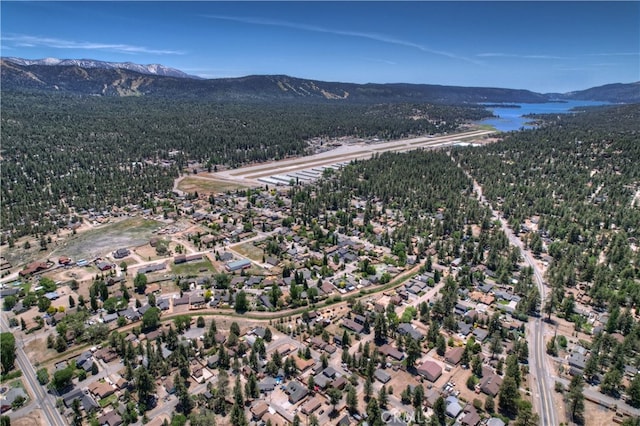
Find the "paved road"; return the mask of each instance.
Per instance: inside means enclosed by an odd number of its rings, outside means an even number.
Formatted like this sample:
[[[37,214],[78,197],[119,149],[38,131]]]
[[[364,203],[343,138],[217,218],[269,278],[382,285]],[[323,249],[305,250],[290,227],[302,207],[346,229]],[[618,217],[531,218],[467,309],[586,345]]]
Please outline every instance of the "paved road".
[[[535,383],[533,390],[534,396],[533,401],[540,418],[541,425],[557,426],[556,409],[553,394],[554,390],[553,381],[549,374],[550,370],[546,354],[546,346],[544,336],[544,322],[539,318],[530,318],[528,325],[528,332],[530,344],[529,348],[530,352],[529,357],[531,378]],[[519,248],[526,263],[532,267],[536,284],[543,304],[546,299],[546,290],[543,278],[543,272],[530,251],[526,250],[522,241],[508,226],[506,221],[502,220],[498,212],[493,210],[494,219],[500,220],[501,227],[511,244]],[[490,206],[483,194],[481,186],[473,179],[474,189],[478,195],[479,202]]]
[[[40,407],[48,426],[66,426],[67,423],[57,410],[55,406],[55,398],[44,389],[38,382],[34,368],[28,359],[24,351],[20,342],[16,340],[16,367],[22,371],[25,384],[31,391],[31,393],[35,398],[36,407]],[[0,322],[3,330],[11,331],[3,316],[0,316]]]

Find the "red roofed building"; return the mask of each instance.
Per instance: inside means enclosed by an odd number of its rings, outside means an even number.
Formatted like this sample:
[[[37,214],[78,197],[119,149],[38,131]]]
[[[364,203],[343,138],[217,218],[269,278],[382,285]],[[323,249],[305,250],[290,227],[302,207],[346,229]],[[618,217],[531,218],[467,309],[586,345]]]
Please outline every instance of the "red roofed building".
[[[422,365],[417,368],[418,373],[424,377],[431,382],[435,382],[442,374],[442,368],[435,362],[430,360],[426,360]]]

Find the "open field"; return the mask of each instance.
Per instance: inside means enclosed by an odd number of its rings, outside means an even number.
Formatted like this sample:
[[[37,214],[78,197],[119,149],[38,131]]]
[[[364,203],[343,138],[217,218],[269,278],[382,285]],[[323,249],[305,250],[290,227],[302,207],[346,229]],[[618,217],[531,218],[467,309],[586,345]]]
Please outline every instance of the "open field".
[[[141,218],[128,218],[115,223],[103,225],[87,231],[71,236],[51,253],[51,256],[65,255],[75,259],[84,258],[89,259],[102,256],[121,247],[126,247],[137,246],[146,243],[156,230],[161,229],[164,225],[158,222]]]
[[[253,242],[246,242],[248,243],[243,243],[231,246],[230,249],[231,249],[239,254],[257,262],[262,262],[264,251],[260,248],[255,246]]]
[[[201,261],[195,261],[176,265],[170,262],[170,267],[173,274],[181,276],[189,276],[196,275],[204,269],[211,272],[215,272],[215,269],[210,261],[205,255]]]
[[[192,176],[187,176],[179,180],[177,187],[181,191],[189,193],[196,192],[200,194],[212,194],[229,191],[234,191],[238,189],[246,188],[246,186],[238,183],[220,180],[209,177],[204,177],[196,175]]]

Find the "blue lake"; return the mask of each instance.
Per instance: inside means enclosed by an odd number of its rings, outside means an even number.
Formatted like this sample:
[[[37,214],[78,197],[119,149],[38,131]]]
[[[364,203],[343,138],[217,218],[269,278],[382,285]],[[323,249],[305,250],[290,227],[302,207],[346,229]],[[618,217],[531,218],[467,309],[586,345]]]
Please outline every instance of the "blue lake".
[[[571,109],[577,107],[606,105],[606,102],[590,101],[565,101],[567,102],[537,103],[513,103],[521,108],[495,107],[486,108],[494,113],[497,117],[492,117],[480,121],[477,123],[490,125],[501,131],[510,131],[519,130],[522,128],[532,128],[533,126],[525,124],[532,120],[522,116],[530,114],[562,114],[570,112]]]

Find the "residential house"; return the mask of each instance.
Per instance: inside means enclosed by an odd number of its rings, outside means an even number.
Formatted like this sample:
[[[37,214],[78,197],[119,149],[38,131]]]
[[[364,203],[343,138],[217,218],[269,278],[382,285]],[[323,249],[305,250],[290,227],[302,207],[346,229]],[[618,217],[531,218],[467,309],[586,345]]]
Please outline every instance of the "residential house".
[[[344,318],[343,320],[343,324],[342,325],[346,328],[358,334],[362,334],[363,330],[364,330],[364,326],[348,318]]]
[[[388,383],[391,379],[391,376],[381,369],[376,369],[374,372],[374,378],[384,384]]]
[[[275,389],[277,383],[275,378],[268,376],[263,379],[263,380],[259,382],[258,386],[260,390],[260,392],[264,393],[272,391]]]
[[[398,361],[401,361],[404,357],[404,353],[403,353],[396,348],[388,344],[384,344],[378,348],[378,352],[385,355],[390,357]]]
[[[120,248],[113,252],[113,256],[115,259],[119,259],[124,258],[130,255],[130,250],[129,250],[126,248]]]
[[[313,359],[303,359],[297,356],[297,355],[293,357],[295,364],[300,373],[304,372],[310,368],[316,363]]]
[[[105,271],[110,270],[115,266],[111,263],[106,261],[100,261],[96,263],[96,265],[99,270],[104,272]]]
[[[301,411],[304,414],[309,416],[310,415],[318,409],[320,408],[324,400],[320,395],[316,395],[316,396],[308,401],[302,406]]]
[[[295,381],[290,381],[286,388],[286,391],[288,395],[288,399],[291,404],[295,404],[299,402],[308,395],[308,389],[299,382],[294,380]]]
[[[480,390],[484,393],[493,397],[494,397],[498,394],[500,387],[502,383],[502,378],[494,373],[484,374],[483,370],[483,377],[480,383]]]
[[[584,369],[586,365],[586,360],[584,355],[578,352],[574,351],[568,358],[568,362],[571,367],[574,367],[579,369],[584,370]]]
[[[481,420],[481,418],[476,409],[473,405],[468,404],[463,408],[464,416],[459,422],[464,426],[475,426],[479,424]]]
[[[448,350],[445,355],[445,361],[450,364],[453,365],[458,365],[460,362],[462,358],[465,348],[463,347],[455,347]]]
[[[424,377],[431,382],[435,382],[442,374],[442,368],[436,362],[431,360],[427,360],[421,365],[417,369],[418,373]]]
[[[268,412],[269,406],[265,402],[261,401],[260,401],[255,404],[255,405],[251,407],[250,411],[254,420],[257,421],[261,419],[264,415],[264,414]]]
[[[446,403],[446,414],[451,417],[455,419],[460,413],[463,409],[457,397],[453,396],[448,396],[445,401]]]
[[[408,335],[412,338],[417,341],[420,341],[423,337],[422,333],[415,329],[411,324],[407,323],[402,323],[398,326],[397,330],[399,334],[404,335]]]
[[[113,394],[115,390],[109,383],[97,381],[91,384],[88,388],[91,393],[97,398],[102,399],[107,397]]]
[[[505,424],[503,420],[494,416],[487,421],[486,426],[505,426]]]
[[[104,414],[98,418],[98,423],[102,426],[118,426],[122,425],[123,421],[121,416],[115,409]]]
[[[28,398],[26,393],[22,387],[14,387],[9,389],[5,395],[3,399],[0,400],[0,412],[4,413],[12,408],[12,404],[20,397],[24,398],[25,400]]]
[[[476,341],[480,343],[484,342],[488,336],[488,331],[484,329],[480,328],[476,328],[472,331]]]

